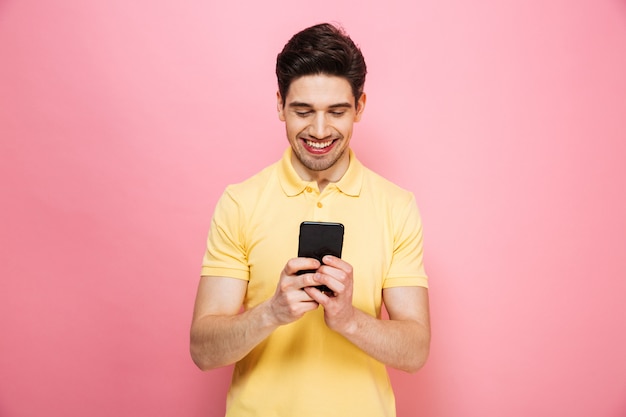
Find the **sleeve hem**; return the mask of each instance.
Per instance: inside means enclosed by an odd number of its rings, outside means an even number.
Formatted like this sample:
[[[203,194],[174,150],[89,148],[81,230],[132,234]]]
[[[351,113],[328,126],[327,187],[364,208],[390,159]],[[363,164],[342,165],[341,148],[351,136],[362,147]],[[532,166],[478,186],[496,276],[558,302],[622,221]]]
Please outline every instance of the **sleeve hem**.
[[[385,279],[383,284],[383,288],[388,288],[410,286],[417,286],[421,287],[428,288],[428,278],[425,276],[421,276],[417,277],[413,276],[414,277],[403,277],[389,278]]]
[[[201,276],[213,276],[226,277],[244,280],[249,282],[249,275],[248,271],[241,270],[237,269],[218,267],[211,267],[203,266],[201,270]]]

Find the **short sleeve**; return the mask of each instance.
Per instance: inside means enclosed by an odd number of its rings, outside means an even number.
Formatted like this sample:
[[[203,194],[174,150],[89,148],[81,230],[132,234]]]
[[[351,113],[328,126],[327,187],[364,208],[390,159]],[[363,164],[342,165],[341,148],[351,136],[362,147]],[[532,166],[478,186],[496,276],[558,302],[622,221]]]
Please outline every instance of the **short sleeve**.
[[[203,258],[201,276],[221,276],[249,280],[249,268],[246,247],[242,230],[243,215],[242,209],[228,187],[218,201],[212,219],[207,240],[207,248]]]
[[[392,260],[390,269],[383,284],[383,288],[387,288],[405,286],[419,286],[428,288],[428,281],[423,262],[423,246],[422,223],[419,211],[412,193],[409,200],[401,207],[397,211],[393,218],[394,247]]]

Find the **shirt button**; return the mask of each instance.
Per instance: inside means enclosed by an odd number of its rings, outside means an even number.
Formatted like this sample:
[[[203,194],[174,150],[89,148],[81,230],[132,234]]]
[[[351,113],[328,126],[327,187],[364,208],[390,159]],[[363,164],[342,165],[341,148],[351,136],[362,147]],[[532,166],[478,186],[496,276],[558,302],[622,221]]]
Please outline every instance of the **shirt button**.
[[[312,188],[309,186],[307,186],[306,189],[306,191],[310,193],[311,191],[312,193]]]
[[[318,208],[322,208],[323,206],[324,205],[320,202],[318,202],[317,205]]]

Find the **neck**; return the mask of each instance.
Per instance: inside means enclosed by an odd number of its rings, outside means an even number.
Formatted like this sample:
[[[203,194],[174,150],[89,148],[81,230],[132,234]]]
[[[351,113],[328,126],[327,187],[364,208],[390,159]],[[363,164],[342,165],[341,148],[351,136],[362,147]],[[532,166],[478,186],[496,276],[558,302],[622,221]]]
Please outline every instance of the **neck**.
[[[318,171],[312,170],[303,165],[293,153],[292,154],[291,159],[292,165],[301,179],[305,181],[315,181],[321,193],[328,184],[337,182],[341,179],[348,169],[350,161],[349,155],[349,151],[346,150],[345,154],[340,158],[330,167],[325,170]]]

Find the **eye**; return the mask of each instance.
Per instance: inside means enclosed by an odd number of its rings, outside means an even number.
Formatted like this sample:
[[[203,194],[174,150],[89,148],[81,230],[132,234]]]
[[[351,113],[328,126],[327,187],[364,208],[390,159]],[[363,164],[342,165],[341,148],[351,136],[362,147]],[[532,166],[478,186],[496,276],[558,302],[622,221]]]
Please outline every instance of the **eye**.
[[[345,111],[331,111],[330,114],[335,117],[340,117],[344,115],[345,113]]]
[[[296,115],[300,117],[306,117],[312,113],[311,111],[295,111]]]

